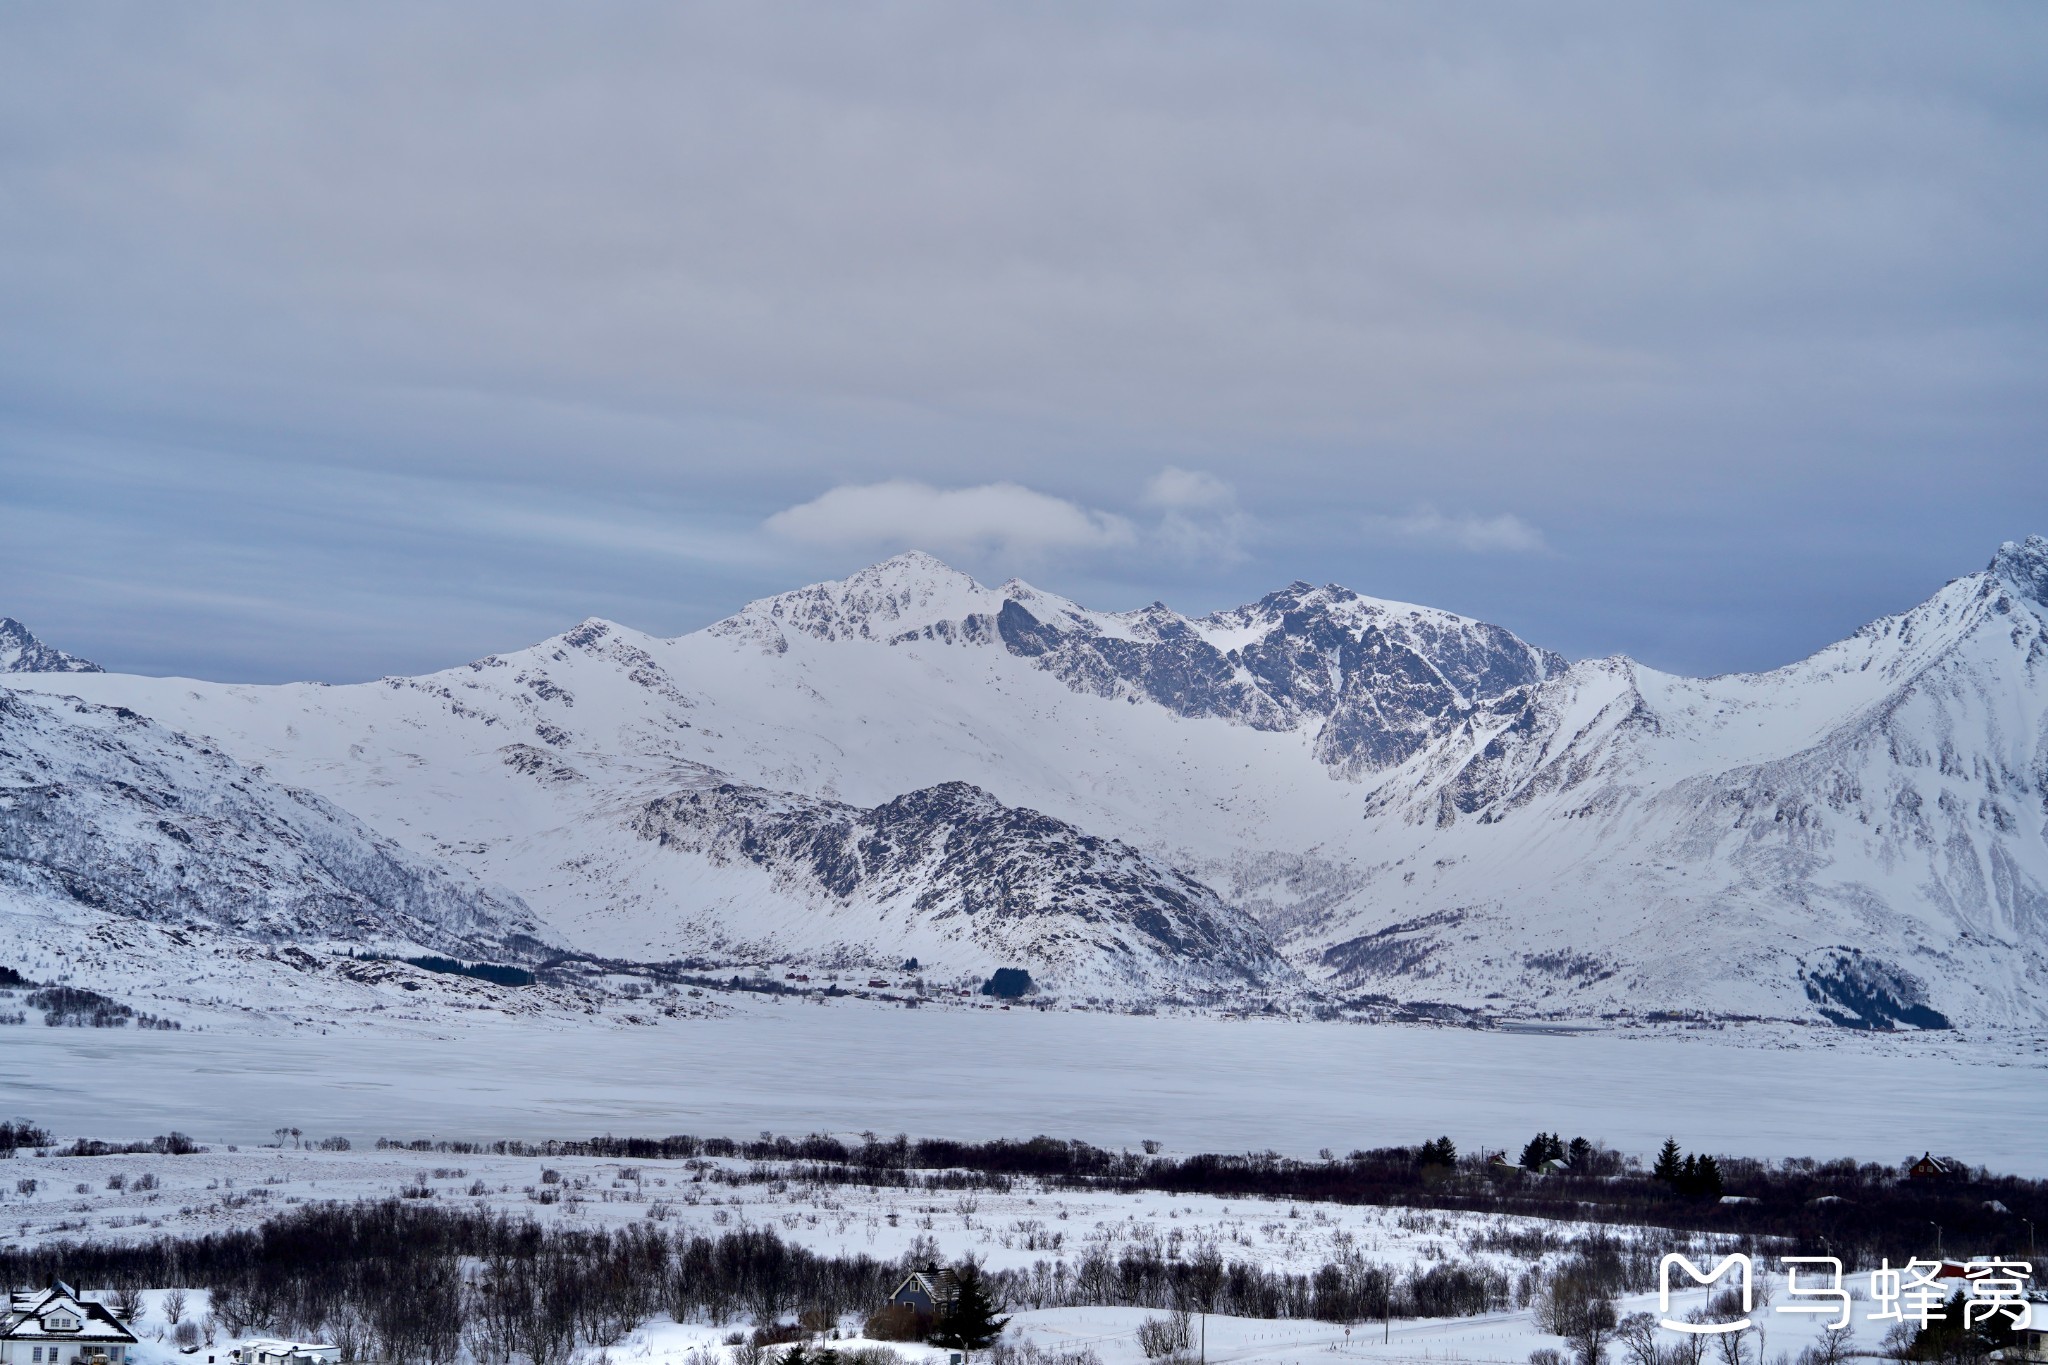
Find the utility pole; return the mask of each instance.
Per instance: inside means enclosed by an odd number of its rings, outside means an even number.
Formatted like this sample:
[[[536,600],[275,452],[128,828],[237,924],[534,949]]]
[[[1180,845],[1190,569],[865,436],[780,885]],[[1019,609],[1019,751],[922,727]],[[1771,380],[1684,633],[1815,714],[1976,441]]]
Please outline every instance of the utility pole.
[[[1939,1224],[1930,1220],[1930,1226],[1934,1227],[1937,1233],[1937,1258],[1945,1261],[1945,1253],[1943,1249],[1943,1230]]]

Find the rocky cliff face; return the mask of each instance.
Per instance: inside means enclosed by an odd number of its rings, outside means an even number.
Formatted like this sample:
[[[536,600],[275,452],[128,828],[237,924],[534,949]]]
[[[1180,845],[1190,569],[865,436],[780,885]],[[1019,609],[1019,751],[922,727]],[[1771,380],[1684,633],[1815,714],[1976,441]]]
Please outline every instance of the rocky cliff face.
[[[1072,990],[1242,996],[1297,985],[1299,975],[1282,960],[1256,922],[1223,902],[1213,889],[1129,845],[1091,835],[1035,811],[1008,806],[970,784],[956,782],[910,793],[869,809],[723,782],[649,801],[632,822],[641,838],[721,864],[749,863],[773,879],[779,891],[819,907],[827,936],[850,919],[884,921],[891,945],[925,945],[924,957],[950,958],[945,945],[972,945],[992,964],[1027,965]]]
[[[1260,729],[1309,733],[1318,759],[1347,776],[1397,765],[1476,714],[1515,709],[1526,702],[1529,689],[1565,667],[1562,658],[1530,646],[1505,629],[1445,612],[1371,599],[1336,585],[1317,588],[1301,581],[1242,607],[1191,620],[1158,603],[1132,613],[1095,613],[1015,580],[991,590],[926,555],[908,554],[883,562],[841,583],[817,585],[755,603],[710,631],[780,653],[792,631],[823,641],[935,642],[998,646],[1087,695],[1150,703],[1181,717],[1222,719]]]
[[[35,636],[20,622],[10,617],[0,617],[0,673],[57,673],[102,672],[99,665],[47,645]]]

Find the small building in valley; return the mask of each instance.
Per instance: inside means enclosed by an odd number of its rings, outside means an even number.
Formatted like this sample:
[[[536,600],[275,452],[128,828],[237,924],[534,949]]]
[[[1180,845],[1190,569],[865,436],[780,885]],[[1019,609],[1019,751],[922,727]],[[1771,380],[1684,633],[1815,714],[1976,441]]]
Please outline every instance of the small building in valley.
[[[957,1296],[957,1284],[952,1269],[928,1268],[910,1273],[889,1298],[889,1305],[908,1307],[920,1315],[934,1318],[942,1316],[951,1308]]]
[[[296,1342],[276,1339],[255,1339],[243,1343],[230,1353],[231,1359],[241,1365],[335,1365],[341,1358],[340,1348],[334,1344]]]

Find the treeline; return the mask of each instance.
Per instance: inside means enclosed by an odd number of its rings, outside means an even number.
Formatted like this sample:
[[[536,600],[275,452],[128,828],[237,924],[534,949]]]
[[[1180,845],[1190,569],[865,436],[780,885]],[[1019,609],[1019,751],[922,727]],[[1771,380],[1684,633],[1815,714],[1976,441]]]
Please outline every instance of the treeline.
[[[28,1007],[42,1012],[45,1024],[52,1027],[126,1027],[132,1020],[139,1028],[173,1030],[182,1027],[175,1021],[136,1011],[130,1006],[88,989],[58,985],[42,987],[29,992],[25,1000]]]
[[[687,1320],[773,1324],[790,1315],[822,1323],[880,1307],[910,1265],[862,1256],[823,1256],[756,1226],[711,1236],[667,1231],[653,1222],[610,1231],[545,1226],[500,1214],[391,1200],[376,1203],[308,1205],[252,1229],[131,1244],[61,1243],[0,1251],[0,1282],[42,1284],[52,1277],[101,1287],[183,1285],[210,1290],[213,1314],[231,1335],[260,1331],[336,1342],[348,1358],[378,1358],[400,1365],[452,1358],[465,1348],[482,1365],[561,1365],[579,1346],[610,1345],[656,1312]],[[1104,1305],[1197,1309],[1255,1317],[1314,1317],[1346,1322],[1375,1317],[1476,1314],[1509,1305],[1529,1292],[1494,1269],[1441,1262],[1407,1273],[1354,1258],[1299,1275],[1222,1259],[1213,1249],[1186,1260],[1138,1247],[1115,1255],[1095,1246],[1074,1262],[1039,1263],[1028,1271],[984,1272],[993,1295],[1011,1308]],[[1595,1238],[1603,1264],[1639,1285],[1653,1254]]]
[[[182,1132],[174,1131],[148,1140],[123,1143],[112,1143],[96,1139],[80,1138],[55,1154],[66,1157],[97,1157],[115,1155],[186,1155],[199,1153],[206,1150]]]
[[[1942,1179],[1918,1180],[1876,1163],[1798,1160],[1769,1164],[1748,1159],[1695,1157],[1692,1172],[1645,1171],[1602,1149],[1589,1150],[1580,1163],[1538,1175],[1458,1153],[1448,1139],[1303,1161],[1270,1153],[1173,1157],[1102,1149],[1083,1142],[1046,1137],[981,1143],[872,1136],[853,1141],[815,1133],[802,1138],[599,1137],[578,1141],[472,1143],[380,1140],[379,1147],[436,1152],[648,1160],[715,1158],[784,1163],[786,1168],[735,1178],[800,1179],[815,1183],[1003,1189],[1011,1177],[1029,1177],[1050,1187],[1442,1209],[1775,1238],[1829,1248],[1859,1269],[1931,1249],[1931,1226],[1944,1228],[1948,1245],[1982,1254],[2009,1254],[2024,1243],[2026,1219],[2048,1224],[2048,1182],[1955,1168]]]
[[[443,957],[428,955],[403,959],[409,964],[431,972],[464,976],[508,987],[524,987],[534,984],[536,978],[533,972],[520,967],[486,962],[466,963]]]
[[[0,1121],[0,1157],[12,1157],[20,1148],[39,1148],[49,1146],[54,1140],[51,1133],[25,1120]]]

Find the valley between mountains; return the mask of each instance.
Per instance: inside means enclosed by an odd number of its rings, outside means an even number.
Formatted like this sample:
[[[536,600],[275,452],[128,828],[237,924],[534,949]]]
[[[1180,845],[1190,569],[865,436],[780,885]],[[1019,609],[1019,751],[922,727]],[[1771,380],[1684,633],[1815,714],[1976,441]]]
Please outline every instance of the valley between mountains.
[[[1620,658],[1571,662],[1493,624],[1302,582],[1212,616],[1095,612],[1017,581],[989,587],[922,553],[756,602],[701,632],[664,640],[594,618],[538,645],[429,674],[348,685],[248,686],[100,672],[7,621],[0,642],[0,920],[13,959],[107,991],[124,971],[313,993],[369,1011],[400,987],[459,1005],[473,983],[386,960],[424,953],[509,963],[668,964],[671,972],[919,981],[951,993],[1005,966],[1029,970],[1041,1000],[1068,1006],[1446,1019],[1772,1020],[1824,1029],[2040,1028],[2048,1016],[2048,539],[2030,537],[1908,610],[1771,673],[1684,679]],[[493,994],[502,1009],[574,1008],[542,975],[534,995]]]

